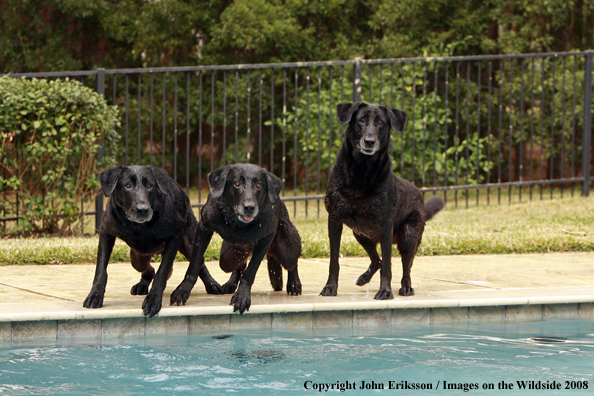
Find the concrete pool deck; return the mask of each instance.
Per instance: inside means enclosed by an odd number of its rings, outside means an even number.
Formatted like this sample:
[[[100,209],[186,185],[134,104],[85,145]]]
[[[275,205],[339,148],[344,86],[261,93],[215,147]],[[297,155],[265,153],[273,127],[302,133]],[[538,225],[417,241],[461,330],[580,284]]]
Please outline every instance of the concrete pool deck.
[[[144,296],[130,296],[130,287],[139,280],[139,274],[127,263],[109,264],[109,276],[103,308],[90,310],[82,307],[82,303],[90,289],[95,269],[95,264],[0,266],[0,340],[6,341],[40,337],[61,338],[83,337],[98,338],[191,332],[200,330],[227,331],[243,329],[282,328],[315,328],[341,326],[364,326],[420,324],[451,322],[493,322],[536,321],[552,319],[580,319],[594,322],[594,252],[514,255],[440,256],[416,257],[411,279],[417,295],[410,297],[396,296],[394,300],[377,301],[372,299],[379,287],[379,273],[375,275],[371,283],[362,287],[355,286],[355,281],[369,264],[368,258],[342,258],[337,297],[318,296],[328,277],[328,259],[300,259],[299,271],[304,293],[300,296],[288,296],[285,291],[275,293],[269,284],[266,263],[262,264],[252,290],[252,306],[243,316],[232,312],[231,295],[213,296],[205,293],[203,285],[199,279],[186,306],[168,306],[169,296],[183,278],[188,262],[177,262],[164,294],[163,309],[155,318],[145,318],[140,310]],[[216,280],[223,284],[229,276],[220,270],[216,260],[206,264]],[[393,258],[393,289],[397,292],[401,275],[399,256]]]

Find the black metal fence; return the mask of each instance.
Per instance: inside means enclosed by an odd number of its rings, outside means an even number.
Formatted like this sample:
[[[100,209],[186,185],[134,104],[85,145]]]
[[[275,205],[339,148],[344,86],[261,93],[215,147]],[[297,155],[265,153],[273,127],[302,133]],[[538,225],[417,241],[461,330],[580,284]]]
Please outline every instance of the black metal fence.
[[[327,178],[345,130],[336,118],[335,107],[340,102],[363,101],[396,107],[408,112],[408,124],[403,134],[392,136],[393,171],[418,185],[424,193],[439,194],[456,206],[483,199],[488,203],[506,200],[541,198],[554,192],[588,195],[591,181],[592,51],[584,52],[404,59],[355,60],[324,62],[104,70],[69,72],[14,74],[13,77],[72,78],[92,87],[121,109],[121,147],[118,160],[122,164],[138,164],[162,167],[187,190],[195,207],[204,204],[208,190],[206,174],[228,163],[251,162],[267,168],[284,181],[282,196],[285,201],[318,200],[323,197]],[[94,213],[98,226],[103,208],[103,198],[99,195]]]

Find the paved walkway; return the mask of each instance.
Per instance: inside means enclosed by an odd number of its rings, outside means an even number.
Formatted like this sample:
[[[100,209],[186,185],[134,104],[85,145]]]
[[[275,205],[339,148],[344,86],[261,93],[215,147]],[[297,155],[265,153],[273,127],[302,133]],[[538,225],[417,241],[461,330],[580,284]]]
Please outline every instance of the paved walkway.
[[[328,275],[328,259],[302,259],[299,264],[299,271],[303,286],[303,296],[287,296],[285,292],[273,292],[270,286],[265,262],[261,267],[252,290],[252,306],[249,313],[276,312],[297,312],[301,310],[324,310],[406,308],[466,306],[574,303],[594,303],[594,252],[588,253],[417,257],[412,272],[412,280],[416,295],[412,297],[397,297],[390,301],[377,301],[372,299],[379,287],[379,272],[370,283],[363,287],[356,286],[355,281],[369,264],[368,258],[342,258],[337,297],[319,297]],[[94,264],[72,265],[46,265],[0,266],[0,321],[115,318],[120,317],[141,317],[143,296],[131,296],[128,291],[139,279],[139,274],[127,263],[109,264],[108,271],[109,275],[103,308],[92,310],[82,308],[82,302],[90,290],[95,268]],[[179,262],[174,265],[174,271],[165,291],[163,308],[159,316],[169,316],[231,313],[230,295],[220,296],[207,295],[199,279],[185,307],[168,307],[169,296],[183,278],[188,262]],[[229,277],[218,268],[218,261],[206,263],[212,274],[221,284]],[[393,289],[398,291],[400,278],[400,259],[396,256],[393,263]]]

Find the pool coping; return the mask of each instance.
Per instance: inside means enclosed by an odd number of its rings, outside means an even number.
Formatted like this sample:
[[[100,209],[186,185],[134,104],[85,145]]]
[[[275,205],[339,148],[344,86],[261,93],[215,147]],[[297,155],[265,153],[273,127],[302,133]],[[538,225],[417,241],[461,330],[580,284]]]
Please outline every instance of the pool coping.
[[[253,305],[242,315],[334,311],[354,311],[408,309],[417,309],[501,306],[546,305],[586,303],[594,303],[594,294],[581,294],[579,295],[520,297],[500,298],[413,300],[409,301],[389,300],[380,301],[376,300],[333,303],[298,303]],[[102,309],[84,310],[32,312],[6,313],[0,313],[0,322],[63,320],[116,319],[121,318],[145,318],[141,308],[107,309]],[[210,315],[240,315],[233,312],[233,306],[195,306],[163,307],[156,317],[201,316]]]
[[[197,331],[222,332],[241,330],[286,329],[320,329],[347,326],[358,332],[365,328],[428,325],[443,323],[504,323],[553,320],[579,320],[594,321],[594,252],[578,254],[508,255],[491,256],[417,257],[416,295],[407,297],[397,296],[392,300],[373,300],[379,280],[359,288],[354,281],[369,264],[366,258],[343,258],[341,268],[341,287],[336,297],[318,296],[327,276],[326,260],[300,259],[300,275],[304,281],[303,295],[293,296],[271,290],[266,271],[260,271],[252,290],[251,308],[241,316],[229,304],[232,295],[208,295],[200,284],[195,288],[185,306],[168,306],[170,293],[183,275],[183,271],[175,271],[164,294],[163,307],[157,316],[150,318],[144,316],[141,307],[144,296],[130,296],[129,285],[139,276],[128,263],[110,265],[111,276],[103,308],[87,309],[82,307],[94,266],[90,265],[2,267],[3,281],[0,291],[4,296],[0,309],[0,342],[18,342],[36,338],[57,339],[91,338],[96,340],[129,336],[187,334]],[[225,279],[223,272],[215,274],[216,278]],[[212,272],[218,271],[213,263],[209,263]]]
[[[317,331],[335,328],[351,328],[354,334],[363,334],[370,329],[374,329],[447,324],[463,325],[468,324],[505,324],[559,320],[584,320],[594,323],[594,303],[575,303],[559,302],[555,304],[535,304],[513,305],[449,306],[413,308],[381,308],[376,305],[373,309],[361,309],[325,310],[290,312],[263,312],[266,308],[242,315],[222,313],[208,314],[203,309],[200,315],[192,315],[193,309],[180,309],[178,315],[149,318],[142,316],[130,316],[110,318],[104,316],[92,318],[80,317],[73,319],[54,319],[0,322],[0,343],[13,342],[26,342],[37,339],[56,340],[67,340],[84,339],[96,342],[121,337],[182,335],[205,331],[217,334],[238,331],[285,330],[306,330]]]

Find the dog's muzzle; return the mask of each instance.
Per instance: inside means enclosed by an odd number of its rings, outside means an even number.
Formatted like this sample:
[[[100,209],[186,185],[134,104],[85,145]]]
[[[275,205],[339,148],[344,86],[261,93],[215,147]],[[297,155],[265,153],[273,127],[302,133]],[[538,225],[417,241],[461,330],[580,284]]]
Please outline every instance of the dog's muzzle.
[[[357,148],[362,154],[371,156],[372,155],[373,155],[378,151],[379,147],[379,141],[376,139],[371,140],[369,139],[361,138],[358,144],[357,143]]]
[[[241,206],[237,206],[235,211],[240,221],[247,224],[248,223],[252,222],[259,212],[258,207],[254,205],[239,205]]]
[[[142,205],[138,205],[136,209],[126,212],[126,216],[129,221],[142,224],[143,223],[148,222],[152,219],[153,213],[152,208],[148,205],[144,205],[140,204]]]

